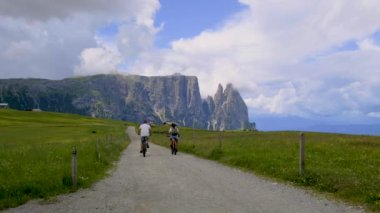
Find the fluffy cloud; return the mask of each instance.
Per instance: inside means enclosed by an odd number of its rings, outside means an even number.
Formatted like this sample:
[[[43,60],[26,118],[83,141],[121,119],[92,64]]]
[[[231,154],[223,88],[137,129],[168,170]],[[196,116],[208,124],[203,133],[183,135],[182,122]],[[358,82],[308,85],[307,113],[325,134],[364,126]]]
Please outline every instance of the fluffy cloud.
[[[380,118],[380,112],[372,112],[368,113],[368,116],[373,117]]]
[[[121,55],[115,50],[110,49],[104,48],[88,48],[82,51],[80,59],[81,62],[79,66],[75,67],[75,71],[74,71],[76,75],[90,75],[104,73],[113,73],[117,71],[117,65],[121,63],[122,61]]]
[[[380,64],[379,45],[371,36],[380,29],[380,2],[375,0],[346,0],[309,2],[300,0],[285,1],[279,0],[258,1],[254,0],[239,0],[248,7],[225,22],[220,28],[207,30],[193,38],[173,41],[170,49],[151,54],[146,53],[130,72],[142,72],[148,75],[159,74],[170,74],[175,72],[199,76],[202,95],[214,94],[217,84],[231,82],[241,91],[250,109],[256,113],[287,114],[301,116],[321,116],[328,117],[342,115],[374,116],[374,111],[380,107],[380,97],[375,91],[380,91],[378,76]],[[356,48],[348,50],[343,49],[348,42],[355,43]]]
[[[86,74],[104,72],[106,73],[117,68],[118,63],[122,62],[121,57],[127,59],[131,56],[127,52],[132,52],[137,55],[148,48],[135,41],[143,37],[153,39],[157,29],[153,26],[155,12],[160,8],[159,0],[118,0],[110,2],[106,1],[94,1],[90,0],[76,1],[39,0],[33,1],[20,0],[16,1],[5,0],[0,2],[0,61],[1,67],[0,78],[21,77],[36,77],[56,79],[73,76],[75,74]],[[120,28],[116,33],[120,41],[132,41],[126,45],[113,45],[111,49],[109,44],[99,38],[98,30],[111,23],[120,23]],[[133,30],[123,29],[128,28]]]
[[[29,21],[25,19],[18,19],[11,17],[2,17],[0,20],[0,48],[0,59],[1,69],[0,78],[11,77],[27,77],[56,78],[67,77],[72,75],[74,65],[78,60],[77,58],[80,52],[84,47],[95,45],[95,41],[87,38],[92,38],[90,30],[88,26],[89,21],[87,17],[77,17],[74,19],[65,20],[51,19],[45,22],[35,21]]]

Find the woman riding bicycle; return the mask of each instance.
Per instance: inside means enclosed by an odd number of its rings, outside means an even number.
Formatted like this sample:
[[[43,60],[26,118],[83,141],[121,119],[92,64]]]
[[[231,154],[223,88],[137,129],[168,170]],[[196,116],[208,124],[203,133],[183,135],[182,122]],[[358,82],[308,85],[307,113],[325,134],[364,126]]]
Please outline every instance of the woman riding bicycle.
[[[176,124],[174,123],[172,123],[170,128],[169,131],[169,135],[171,143],[170,146],[172,151],[172,155],[173,154],[177,155],[176,154],[178,150],[178,140],[180,135],[179,134],[179,130]]]

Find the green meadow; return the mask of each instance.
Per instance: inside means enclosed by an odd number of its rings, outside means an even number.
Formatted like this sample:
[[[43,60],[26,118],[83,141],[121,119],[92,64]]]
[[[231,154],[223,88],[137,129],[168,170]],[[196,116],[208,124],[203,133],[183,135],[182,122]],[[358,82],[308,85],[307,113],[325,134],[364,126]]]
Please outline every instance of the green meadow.
[[[53,199],[55,195],[74,191],[71,174],[72,147],[77,146],[77,188],[84,188],[105,177],[115,161],[119,159],[121,151],[125,149],[129,142],[124,131],[128,124],[120,121],[98,119],[76,115],[44,112],[30,112],[0,109],[0,210],[22,204],[31,199],[42,198],[46,200]]]
[[[380,137],[305,132],[306,149],[305,174],[299,176],[299,150],[300,132],[268,132],[232,131],[214,132],[181,128],[181,137],[179,147],[179,152],[187,152],[203,158],[214,160],[224,164],[242,169],[274,180],[304,187],[343,201],[362,206],[368,210],[380,211]],[[158,144],[169,147],[169,140],[166,136],[168,127],[154,127],[153,141]]]
[[[299,175],[298,167],[299,143],[300,137],[299,132],[268,132],[228,131],[218,132],[181,128],[181,135],[179,151],[189,153],[248,171],[264,177],[310,189],[334,198],[362,206],[369,210],[380,211],[380,137],[317,133],[306,132],[306,171],[304,175]],[[77,159],[78,165],[78,188],[84,188],[105,177],[129,142],[125,133],[126,126],[135,124],[118,121],[93,118],[75,115],[43,112],[27,112],[1,109],[0,114],[0,210],[22,204],[31,199],[42,198],[48,201],[59,194],[75,191],[71,178],[71,168],[72,150],[75,145],[78,151]],[[157,126],[153,128],[152,142],[168,147],[169,139],[165,136],[169,127]]]

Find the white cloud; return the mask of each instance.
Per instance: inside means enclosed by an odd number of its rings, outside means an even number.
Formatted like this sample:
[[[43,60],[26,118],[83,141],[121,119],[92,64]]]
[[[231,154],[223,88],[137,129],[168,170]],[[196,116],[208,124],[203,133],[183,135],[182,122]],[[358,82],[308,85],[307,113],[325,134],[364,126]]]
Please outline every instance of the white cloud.
[[[15,1],[5,0],[0,2],[0,63],[2,67],[0,74],[0,78],[23,77],[36,77],[56,79],[73,76],[74,72],[89,73],[98,73],[103,68],[106,73],[110,67],[114,68],[118,57],[131,57],[125,52],[132,52],[136,55],[152,46],[152,41],[148,44],[134,43],[140,39],[147,39],[154,40],[154,36],[158,29],[154,28],[153,23],[155,12],[160,7],[159,0],[116,0],[111,3],[107,1],[95,1],[89,0],[77,1],[37,0],[32,2],[24,0]],[[106,43],[97,37],[97,32],[99,28],[109,25],[111,23],[120,23],[121,27],[118,33],[118,40],[128,40],[133,41],[128,45],[121,46],[111,51]],[[94,61],[95,55],[105,57],[96,61],[97,63],[91,65],[85,63]],[[134,29],[128,31],[122,30],[125,28]]]
[[[144,25],[132,25],[121,25],[118,30],[118,36],[117,34],[116,44],[123,55],[127,59],[130,57],[135,58],[144,52],[148,51],[153,50],[155,34],[159,31],[153,27],[148,27]]]
[[[371,117],[380,118],[380,112],[371,112],[367,114],[370,118]]]
[[[29,41],[18,41],[16,42],[12,42],[10,43],[8,48],[5,50],[4,55],[7,58],[11,59],[19,57],[24,57],[24,55],[26,55],[31,54],[33,50],[33,46],[31,42]]]
[[[75,67],[75,72],[74,70],[75,75],[90,75],[104,73],[113,73],[117,71],[117,65],[121,63],[122,59],[120,53],[116,50],[114,50],[104,47],[100,48],[88,48],[82,51],[80,59],[80,65]]]
[[[361,50],[376,51],[380,51],[380,46],[379,46],[371,39],[365,39],[363,40],[358,43],[359,47]]]
[[[255,112],[304,116],[333,116],[346,113],[359,112],[363,115],[367,114],[373,108],[380,105],[380,96],[375,92],[380,90],[380,81],[375,77],[379,75],[380,57],[377,44],[369,37],[374,33],[380,30],[380,2],[376,0],[361,0],[311,1],[293,0],[289,1],[279,0],[258,1],[254,0],[239,0],[249,7],[227,20],[223,26],[218,29],[209,29],[192,38],[173,41],[171,48],[159,53],[145,54],[130,72],[138,72],[149,75],[168,74],[178,72],[189,75],[197,75],[200,81],[201,93],[214,95],[218,83],[224,84],[231,81],[241,92],[250,109]],[[358,41],[359,49],[343,52],[336,48],[351,40]],[[325,52],[329,54],[320,54]]]

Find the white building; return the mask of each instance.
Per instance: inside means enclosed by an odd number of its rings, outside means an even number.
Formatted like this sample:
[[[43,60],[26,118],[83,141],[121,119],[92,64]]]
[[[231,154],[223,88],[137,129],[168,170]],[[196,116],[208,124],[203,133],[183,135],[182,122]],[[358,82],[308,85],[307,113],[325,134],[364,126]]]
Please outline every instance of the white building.
[[[9,107],[8,103],[0,103],[0,108],[9,108]]]

